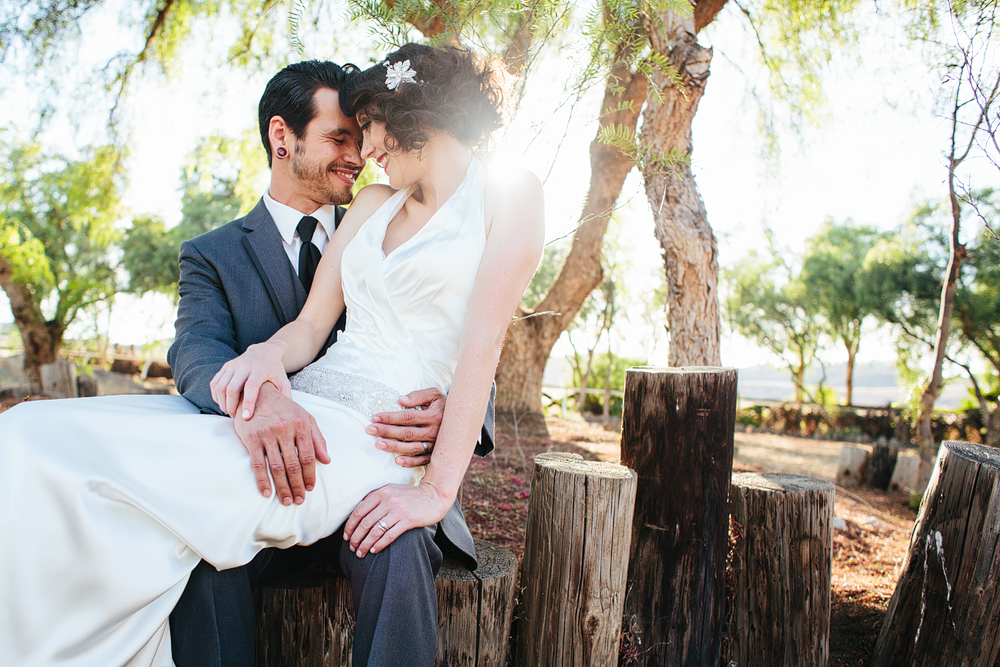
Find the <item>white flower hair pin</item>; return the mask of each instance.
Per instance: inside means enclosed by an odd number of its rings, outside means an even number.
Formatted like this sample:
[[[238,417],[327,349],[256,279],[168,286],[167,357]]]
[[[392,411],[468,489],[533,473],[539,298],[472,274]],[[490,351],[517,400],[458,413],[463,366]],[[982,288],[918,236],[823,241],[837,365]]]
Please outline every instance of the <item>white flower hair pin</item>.
[[[396,89],[399,85],[405,82],[413,83],[417,83],[415,78],[416,72],[411,67],[409,59],[390,65],[387,59],[385,63],[387,70],[385,83],[388,89],[392,90]]]

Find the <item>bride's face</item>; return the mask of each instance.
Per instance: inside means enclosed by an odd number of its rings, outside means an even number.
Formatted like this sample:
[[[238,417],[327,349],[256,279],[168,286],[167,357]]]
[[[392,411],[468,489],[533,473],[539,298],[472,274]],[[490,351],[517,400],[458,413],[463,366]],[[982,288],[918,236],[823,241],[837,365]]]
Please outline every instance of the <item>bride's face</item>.
[[[413,179],[411,154],[397,150],[392,150],[386,145],[389,137],[385,123],[372,120],[362,113],[358,115],[358,123],[363,132],[362,158],[374,160],[378,166],[384,170],[389,179],[390,186],[396,189],[400,189],[412,183]]]

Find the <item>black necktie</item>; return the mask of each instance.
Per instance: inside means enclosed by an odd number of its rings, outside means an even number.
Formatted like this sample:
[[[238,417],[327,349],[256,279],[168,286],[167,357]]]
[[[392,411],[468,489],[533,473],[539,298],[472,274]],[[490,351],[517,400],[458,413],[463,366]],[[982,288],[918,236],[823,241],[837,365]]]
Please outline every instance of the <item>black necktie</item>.
[[[301,242],[299,254],[298,275],[307,292],[311,289],[314,276],[321,257],[321,253],[318,247],[311,242],[318,221],[310,216],[304,216],[300,221],[296,229],[299,235]]]

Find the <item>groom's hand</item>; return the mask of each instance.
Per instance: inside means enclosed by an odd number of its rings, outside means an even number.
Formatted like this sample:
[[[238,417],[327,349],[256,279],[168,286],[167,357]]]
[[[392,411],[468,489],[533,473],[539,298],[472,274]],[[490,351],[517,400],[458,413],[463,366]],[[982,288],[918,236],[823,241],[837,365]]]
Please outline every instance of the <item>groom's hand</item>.
[[[271,497],[271,478],[282,505],[301,504],[305,499],[305,493],[314,489],[316,474],[316,461],[326,464],[330,462],[325,441],[313,417],[305,410],[268,382],[261,387],[253,416],[248,421],[237,415],[233,420],[237,434],[250,454],[252,467],[260,493],[265,497]]]
[[[368,433],[377,437],[376,447],[396,454],[396,463],[403,467],[415,467],[428,464],[440,427],[445,407],[446,395],[433,387],[416,391],[399,398],[400,406],[407,409],[401,411],[375,414],[372,418],[372,424],[367,429]]]

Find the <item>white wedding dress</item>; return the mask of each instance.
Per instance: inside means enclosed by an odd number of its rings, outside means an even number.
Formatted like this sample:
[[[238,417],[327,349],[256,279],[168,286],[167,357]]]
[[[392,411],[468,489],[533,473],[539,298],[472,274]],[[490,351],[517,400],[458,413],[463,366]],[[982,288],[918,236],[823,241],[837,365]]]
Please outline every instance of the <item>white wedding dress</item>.
[[[482,165],[474,158],[459,189],[415,236],[386,256],[381,252],[386,228],[411,191],[397,191],[363,226],[344,252],[342,275],[348,315],[347,327],[325,356],[293,377],[293,398],[317,419],[334,463],[318,467],[317,483],[302,505],[286,507],[259,494],[247,455],[228,418],[202,414],[183,397],[125,396],[22,403],[0,417],[0,665],[98,667],[122,665],[171,665],[168,617],[198,560],[204,559],[221,569],[246,564],[261,548],[314,542],[336,530],[366,493],[388,483],[417,483],[422,470],[401,468],[364,432],[373,412],[398,410],[397,396],[426,386],[446,390],[456,367],[462,330],[485,243]]]

